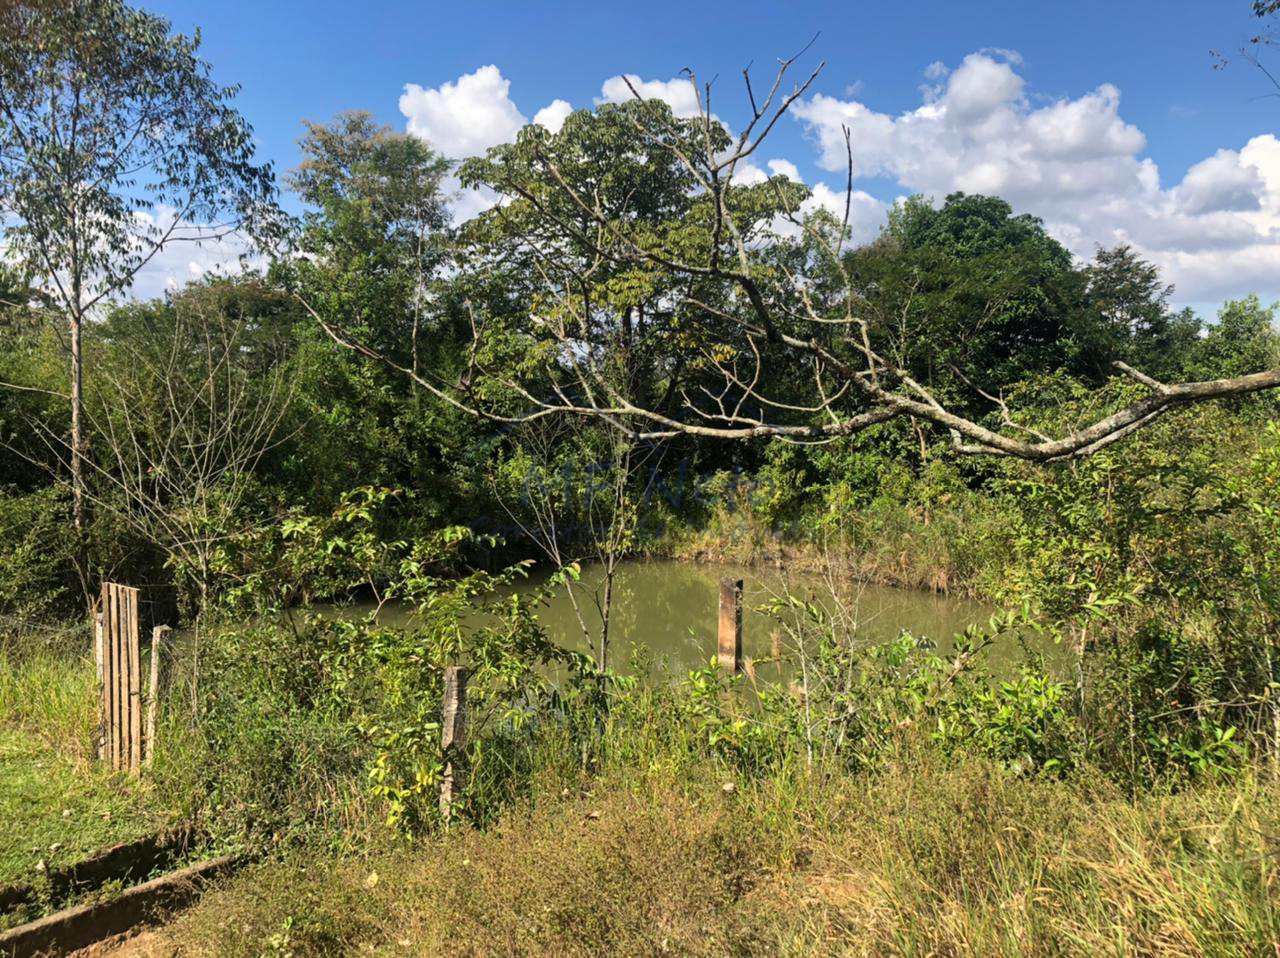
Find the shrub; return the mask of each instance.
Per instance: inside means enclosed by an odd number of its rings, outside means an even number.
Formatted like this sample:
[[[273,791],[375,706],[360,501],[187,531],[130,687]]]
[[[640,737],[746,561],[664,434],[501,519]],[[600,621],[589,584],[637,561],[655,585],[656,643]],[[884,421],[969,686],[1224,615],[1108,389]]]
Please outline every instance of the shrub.
[[[0,541],[6,545],[0,552],[0,615],[22,620],[47,621],[69,613],[75,602],[73,551],[75,544],[67,498],[61,487],[51,486],[36,492],[22,494],[0,490]]]

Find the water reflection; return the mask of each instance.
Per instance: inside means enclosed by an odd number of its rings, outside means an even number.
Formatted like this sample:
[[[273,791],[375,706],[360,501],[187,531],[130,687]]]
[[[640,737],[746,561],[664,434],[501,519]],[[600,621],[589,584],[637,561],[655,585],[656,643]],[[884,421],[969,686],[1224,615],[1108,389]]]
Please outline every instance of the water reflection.
[[[622,564],[615,580],[611,624],[610,664],[627,671],[637,650],[641,659],[681,671],[707,663],[715,653],[719,584],[722,577],[742,578],[744,585],[744,656],[761,661],[772,656],[772,634],[780,627],[777,620],[761,611],[771,600],[788,592],[845,615],[849,633],[861,645],[894,639],[904,629],[947,650],[954,635],[968,626],[986,622],[994,610],[985,603],[931,593],[828,579],[819,575],[778,570],[664,561],[633,561]],[[595,650],[601,620],[596,600],[603,574],[600,568],[588,566],[573,589],[590,639],[586,638],[565,588],[559,588],[538,615],[551,637],[559,643],[580,650]],[[1006,673],[1025,657],[1015,641],[991,648],[988,662],[995,673]],[[383,609],[382,620],[391,623],[404,619],[404,610],[388,607]],[[536,575],[516,588],[529,590],[542,581]]]

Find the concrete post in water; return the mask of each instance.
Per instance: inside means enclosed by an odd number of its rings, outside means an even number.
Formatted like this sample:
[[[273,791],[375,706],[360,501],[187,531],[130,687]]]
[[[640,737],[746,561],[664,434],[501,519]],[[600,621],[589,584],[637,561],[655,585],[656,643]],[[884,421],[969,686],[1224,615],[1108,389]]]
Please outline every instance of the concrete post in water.
[[[439,801],[441,817],[447,823],[451,821],[454,797],[461,790],[463,777],[459,756],[465,745],[466,719],[466,688],[468,668],[453,666],[445,668],[442,710],[442,749],[444,764]]]
[[[718,645],[718,665],[735,676],[740,670],[742,654],[742,601],[743,581],[726,578],[721,580],[720,587]]]

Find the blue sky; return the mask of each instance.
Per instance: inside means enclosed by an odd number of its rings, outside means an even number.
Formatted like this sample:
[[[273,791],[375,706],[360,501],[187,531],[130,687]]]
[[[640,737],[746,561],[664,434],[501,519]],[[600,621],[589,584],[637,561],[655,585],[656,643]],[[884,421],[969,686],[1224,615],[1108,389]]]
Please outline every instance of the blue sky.
[[[859,151],[860,228],[870,236],[895,198],[917,190],[939,196],[954,187],[1003,193],[1021,210],[1037,213],[1079,256],[1119,240],[1134,242],[1163,267],[1184,300],[1205,308],[1244,291],[1280,292],[1280,142],[1271,150],[1280,109],[1260,73],[1243,63],[1215,72],[1209,48],[1233,51],[1256,29],[1247,0],[1202,0],[1198,2],[792,3],[717,4],[281,2],[142,0],[185,33],[199,26],[218,80],[243,85],[238,103],[255,127],[262,153],[283,170],[296,164],[300,119],[324,120],[343,109],[364,108],[395,127],[422,133],[458,156],[502,137],[556,99],[590,108],[608,80],[625,72],[653,82],[654,95],[680,96],[672,81],[685,65],[716,81],[717,113],[732,126],[744,105],[739,70],[751,60],[762,83],[776,61],[821,33],[803,65],[828,62],[802,112],[780,125],[761,159],[786,160],[808,184],[838,190],[844,183],[825,138],[849,122]],[[402,103],[407,83],[420,88]]]

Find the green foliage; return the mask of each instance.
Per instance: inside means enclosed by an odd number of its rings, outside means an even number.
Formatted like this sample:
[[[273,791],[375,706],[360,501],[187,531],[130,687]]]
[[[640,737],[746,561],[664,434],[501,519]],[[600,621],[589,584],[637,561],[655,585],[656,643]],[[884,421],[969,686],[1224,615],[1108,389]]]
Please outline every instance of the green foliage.
[[[199,38],[173,34],[167,21],[115,0],[78,0],[72,3],[34,1],[6,4],[0,16],[0,84],[5,90],[5,109],[0,124],[0,195],[12,215],[5,228],[9,251],[29,266],[61,309],[77,319],[98,300],[120,291],[175,229],[182,233],[192,223],[216,223],[227,217],[256,233],[266,229],[273,209],[274,179],[270,166],[255,163],[252,130],[232,104],[236,89],[215,84],[210,65],[198,57]],[[183,223],[155,222],[153,210],[166,206],[180,212]]]
[[[1086,344],[1094,354],[1093,376],[1106,378],[1108,361],[1118,359],[1126,361],[1157,377],[1174,377],[1183,372],[1178,366],[1195,347],[1201,324],[1188,309],[1176,314],[1171,312],[1168,303],[1174,289],[1161,283],[1157,267],[1142,260],[1130,246],[1121,245],[1111,249],[1100,249],[1083,274],[1086,285],[1083,308],[1091,323]]]
[[[1077,734],[1066,685],[1028,664],[1016,678],[994,684],[984,667],[983,654],[994,643],[1013,641],[1029,624],[1022,614],[995,616],[987,625],[956,636],[946,656],[905,631],[893,641],[870,645],[860,644],[821,603],[786,595],[767,606],[788,637],[784,659],[792,676],[789,683],[749,683],[744,676],[730,678],[715,665],[695,671],[676,690],[666,711],[690,727],[691,741],[701,758],[714,758],[747,777],[767,776],[797,764],[841,767],[852,772],[884,767],[922,729],[947,757],[980,756],[1022,773],[1062,774],[1076,765]]]
[[[379,508],[396,498],[390,490],[366,489],[349,494],[329,518],[295,514],[282,521],[277,538],[239,544],[253,569],[227,597],[227,612],[253,610],[258,624],[223,627],[206,638],[201,677],[192,691],[197,703],[196,721],[170,772],[199,803],[198,813],[219,829],[256,842],[265,834],[306,834],[318,816],[336,823],[360,805],[395,828],[419,829],[437,820],[435,800],[445,759],[440,746],[440,713],[444,667],[462,663],[472,670],[467,692],[472,719],[466,753],[451,758],[468,768],[460,815],[483,821],[519,787],[509,753],[533,723],[552,721],[570,699],[594,700],[600,689],[590,660],[549,643],[534,613],[559,576],[532,593],[515,592],[512,584],[526,572],[523,564],[495,574],[440,575],[455,567],[459,551],[474,538],[466,528],[451,528],[410,544],[378,537]],[[297,598],[343,592],[365,584],[383,601],[394,599],[411,609],[405,621],[381,625],[376,612],[360,618],[291,611]]]
[[[1068,685],[1025,666],[1017,678],[991,684],[987,681],[969,679],[967,687],[940,710],[935,737],[949,752],[967,752],[987,756],[1002,763],[1015,772],[1038,770],[1049,773],[1060,773],[1074,765],[1077,745]]]
[[[1198,378],[1225,378],[1275,368],[1280,359],[1280,332],[1276,331],[1277,303],[1265,308],[1255,294],[1244,299],[1226,302],[1219,310],[1217,318],[1191,352],[1189,375]],[[1268,403],[1267,397],[1259,397],[1255,402]]]
[[[72,608],[75,583],[70,579],[72,539],[65,534],[70,518],[65,491],[55,486],[24,495],[0,491],[0,540],[7,544],[0,554],[0,615],[21,620],[50,620],[65,614]]]
[[[1077,285],[1068,252],[1047,234],[1039,220],[1025,215],[1015,216],[1007,203],[997,198],[951,194],[939,210],[918,197],[896,209],[884,234],[877,242],[848,254],[850,268],[858,287],[865,287],[884,351],[945,395],[962,387],[957,375],[996,391],[1034,372],[1072,361],[1072,323],[1076,321]]]
[[[1005,595],[1028,602],[1076,659],[1076,706],[1091,760],[1135,781],[1236,770],[1248,755],[1264,756],[1276,748],[1277,568],[1271,541],[1280,531],[1273,508],[1275,428],[1225,410],[1203,408],[1151,428],[1116,451],[1107,451],[1066,468],[1015,468],[1002,485],[1019,517]],[[1066,415],[1089,413],[1125,401],[1125,394],[1093,393],[1071,386]]]

